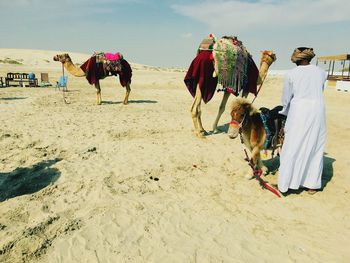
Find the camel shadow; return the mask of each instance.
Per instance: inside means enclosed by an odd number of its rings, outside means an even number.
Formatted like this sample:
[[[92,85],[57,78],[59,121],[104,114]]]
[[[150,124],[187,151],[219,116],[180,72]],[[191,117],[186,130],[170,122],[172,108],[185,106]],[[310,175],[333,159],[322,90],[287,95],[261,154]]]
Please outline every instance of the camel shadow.
[[[217,126],[217,130],[213,131],[209,131],[207,135],[205,136],[209,136],[218,134],[227,133],[229,128],[229,124],[227,123],[223,125]]]
[[[0,98],[0,100],[4,100],[8,101],[13,100],[18,100],[27,99],[27,97],[3,97],[5,98]]]
[[[323,191],[326,186],[331,180],[333,176],[333,163],[337,160],[335,159],[327,156],[327,153],[324,153],[323,160],[323,166],[321,182],[321,187],[320,192]],[[275,174],[278,170],[280,164],[280,160],[278,156],[275,157],[268,160],[264,160],[263,162],[270,172],[270,173]],[[299,194],[308,189],[301,188],[297,190],[294,190],[290,189],[287,193],[283,194],[285,196],[291,194]]]
[[[4,201],[8,199],[23,195],[30,194],[34,193],[46,187],[57,180],[61,174],[57,168],[49,168],[53,165],[62,160],[63,159],[55,158],[57,159],[42,161],[30,167],[22,168],[17,168],[11,172],[5,173],[0,173],[0,202]]]
[[[129,100],[128,103],[131,104],[141,104],[139,103],[151,104],[158,103],[158,101],[152,100]],[[122,101],[116,101],[118,102],[110,101],[102,101],[102,104],[121,104],[124,102]]]

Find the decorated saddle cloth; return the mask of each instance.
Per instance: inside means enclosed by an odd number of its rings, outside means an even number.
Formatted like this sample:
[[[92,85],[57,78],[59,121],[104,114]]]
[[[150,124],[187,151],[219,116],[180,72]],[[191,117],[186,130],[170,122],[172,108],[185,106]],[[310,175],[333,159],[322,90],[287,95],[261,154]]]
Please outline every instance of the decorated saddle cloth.
[[[114,54],[112,53],[96,52],[98,53],[94,53],[94,56],[96,56],[96,63],[104,63],[105,68],[110,72],[116,71],[120,71],[122,70],[122,66],[121,62],[123,58],[122,54],[121,54],[118,52]],[[117,70],[114,69],[118,68],[117,69]]]
[[[267,108],[263,107],[259,109],[261,118],[266,132],[265,149],[269,149],[273,147],[273,142],[276,141],[276,137],[278,136],[279,130],[283,127],[282,123],[286,118],[286,116],[284,115],[279,114],[279,111],[281,111],[283,107],[280,105],[272,109],[271,110]]]
[[[111,75],[110,74],[114,75],[119,75],[120,84],[124,87],[129,83],[131,83],[132,71],[130,64],[126,61],[120,53],[113,54],[109,53],[98,52],[93,54],[80,68],[85,72],[86,78],[91,85],[96,83],[97,81]]]
[[[249,54],[244,46],[238,41],[233,41],[232,39],[222,38],[214,44],[213,50],[214,64],[216,74],[218,77],[218,83],[222,85],[224,88],[228,88],[232,89],[234,94],[238,95],[242,89],[246,88],[248,81],[248,74]]]

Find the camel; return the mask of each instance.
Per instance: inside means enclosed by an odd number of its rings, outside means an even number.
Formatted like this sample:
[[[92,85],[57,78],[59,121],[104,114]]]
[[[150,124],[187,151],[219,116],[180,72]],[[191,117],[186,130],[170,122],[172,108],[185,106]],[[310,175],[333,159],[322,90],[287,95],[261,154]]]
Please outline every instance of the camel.
[[[203,49],[197,56],[191,65],[187,75],[186,74],[185,81],[186,85],[192,94],[194,98],[194,100],[190,109],[194,126],[194,131],[197,136],[203,139],[207,133],[204,129],[202,124],[201,117],[201,102],[203,98],[201,87],[201,82],[204,77],[203,76],[207,75],[210,70],[208,66],[208,62],[202,62],[203,64],[206,63],[204,66],[200,66],[199,69],[192,65],[196,65],[195,61],[201,53],[208,53],[213,51],[209,49]],[[276,60],[275,54],[271,51],[263,51],[262,53],[260,66],[259,73],[257,77],[257,85],[261,85],[266,77],[268,69],[272,63]],[[228,99],[231,93],[229,91],[225,90],[219,109],[218,114],[215,121],[213,125],[213,132],[217,131],[217,126],[220,118],[225,109]],[[196,79],[193,75],[196,70],[199,71],[208,71],[203,73],[196,73],[201,76],[199,77],[199,81],[193,81]],[[213,45],[214,40],[209,37],[208,39],[204,39],[201,45],[204,43],[208,46],[208,41]],[[241,45],[241,42],[237,38],[227,37],[223,37],[235,41]],[[206,59],[203,55],[202,60],[210,60],[208,54]],[[207,83],[211,82],[210,86],[214,86],[213,81],[209,79]],[[246,97],[249,93],[243,93],[242,96]],[[193,84],[196,83],[196,87],[194,89]],[[210,63],[216,64],[215,60]],[[214,71],[213,77],[217,75]],[[206,99],[205,103],[210,100]],[[217,78],[215,85],[216,87]],[[214,70],[214,66],[212,70]]]
[[[282,108],[282,106],[278,106],[271,110],[264,108],[258,110],[254,108],[251,102],[244,98],[236,98],[233,102],[231,108],[231,121],[229,124],[228,136],[232,139],[236,138],[240,134],[244,144],[251,151],[251,163],[255,171],[261,170],[265,175],[269,170],[262,164],[260,151],[269,149],[273,151],[278,148],[282,147],[284,135],[283,128],[286,117],[278,113]],[[271,118],[268,120],[260,114],[263,110],[268,111]],[[266,126],[270,126],[269,130],[266,130]],[[271,129],[271,125],[275,126]],[[272,135],[269,131],[273,131]],[[263,117],[265,121],[265,125],[263,119]]]
[[[86,77],[90,84],[94,84],[97,91],[97,105],[101,105],[102,101],[101,97],[101,93],[100,80],[110,76],[115,76],[119,75],[120,82],[123,87],[126,87],[126,94],[123,103],[124,105],[128,104],[129,95],[131,90],[130,86],[131,82],[131,68],[128,62],[120,55],[120,59],[114,63],[107,64],[105,59],[103,63],[97,63],[96,55],[95,54],[80,67],[74,65],[69,55],[65,53],[66,54],[59,54],[54,56],[53,60],[61,62],[66,70],[76,77]]]

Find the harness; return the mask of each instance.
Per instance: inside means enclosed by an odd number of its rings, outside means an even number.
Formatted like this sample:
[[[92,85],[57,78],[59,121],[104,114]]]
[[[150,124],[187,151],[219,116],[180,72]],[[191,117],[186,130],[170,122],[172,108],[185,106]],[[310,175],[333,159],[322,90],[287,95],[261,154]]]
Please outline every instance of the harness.
[[[264,147],[265,149],[269,149],[270,148],[273,135],[271,131],[271,129],[268,124],[269,118],[270,118],[269,114],[266,114],[266,112],[260,110],[259,113],[260,113],[260,117],[264,125],[265,130],[266,134],[266,137]]]

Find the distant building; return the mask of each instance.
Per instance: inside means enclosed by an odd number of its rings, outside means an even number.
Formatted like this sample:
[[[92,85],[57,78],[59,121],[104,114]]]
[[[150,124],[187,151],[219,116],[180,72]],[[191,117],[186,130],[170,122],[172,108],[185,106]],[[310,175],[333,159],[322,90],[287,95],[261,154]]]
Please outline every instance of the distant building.
[[[341,55],[326,56],[318,57],[317,60],[316,65],[317,65],[321,66],[321,62],[326,65],[329,69],[324,69],[328,72],[327,79],[327,86],[330,87],[335,87],[338,89],[340,89],[348,91],[350,88],[350,54],[339,54]]]

